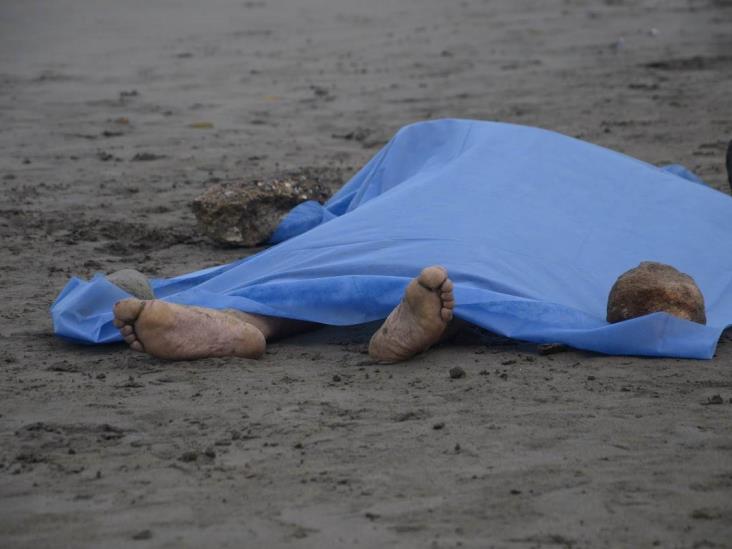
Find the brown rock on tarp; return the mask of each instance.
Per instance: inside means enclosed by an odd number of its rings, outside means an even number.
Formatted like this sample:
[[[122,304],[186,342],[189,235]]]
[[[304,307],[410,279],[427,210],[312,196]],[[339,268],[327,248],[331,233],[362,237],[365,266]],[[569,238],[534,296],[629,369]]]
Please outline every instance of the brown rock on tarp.
[[[609,294],[607,310],[607,321],[613,323],[657,312],[665,312],[675,316],[702,324],[706,324],[704,297],[692,277],[679,271],[671,266],[655,262],[642,262],[639,266],[621,275],[614,284]]]
[[[322,203],[343,183],[343,172],[337,168],[307,168],[294,172],[289,172],[270,178],[244,182],[233,182],[215,185],[193,201],[192,206],[200,228],[208,236],[219,244],[231,246],[255,246],[266,242],[287,212],[298,204],[308,200],[315,200]]]

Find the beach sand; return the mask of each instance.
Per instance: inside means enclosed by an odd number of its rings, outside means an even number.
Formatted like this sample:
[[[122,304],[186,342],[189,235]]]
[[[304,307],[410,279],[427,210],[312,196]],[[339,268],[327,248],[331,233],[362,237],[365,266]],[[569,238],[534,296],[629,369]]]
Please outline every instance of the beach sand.
[[[722,0],[506,0],[486,1],[224,0],[194,1],[30,0],[0,5],[0,296],[0,547],[15,547],[626,547],[719,548],[732,545],[732,335],[725,334],[712,361],[610,357],[577,351],[541,356],[534,345],[494,337],[464,338],[398,366],[376,366],[365,353],[371,326],[325,330],[271,345],[264,360],[220,359],[173,364],[130,352],[122,345],[83,348],[54,338],[48,308],[69,277],[134,267],[159,278],[233,260],[252,251],[218,248],[198,233],[189,203],[212,183],[305,167],[337,167],[346,177],[365,163],[400,126],[419,120],[453,117],[499,120],[554,129],[659,164],[679,161],[726,194],[723,154],[732,133],[732,3]],[[461,366],[467,375],[453,380],[448,371]]]

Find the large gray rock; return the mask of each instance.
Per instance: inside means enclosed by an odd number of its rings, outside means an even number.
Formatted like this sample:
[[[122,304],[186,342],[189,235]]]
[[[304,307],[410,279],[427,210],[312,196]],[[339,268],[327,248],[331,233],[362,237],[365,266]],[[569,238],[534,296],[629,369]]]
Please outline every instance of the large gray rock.
[[[149,300],[154,299],[154,295],[153,290],[146,276],[138,271],[133,269],[123,269],[105,276],[109,281],[130,294],[139,299]]]
[[[613,323],[657,312],[665,312],[675,316],[702,324],[706,323],[705,307],[703,295],[692,277],[679,271],[670,265],[654,262],[642,262],[639,266],[621,275],[614,284],[609,294],[607,310],[607,321]]]
[[[205,234],[219,244],[231,246],[256,246],[266,242],[287,212],[298,204],[308,200],[324,202],[343,181],[341,169],[335,168],[306,168],[295,172],[290,172],[271,178],[246,182],[231,182],[213,186],[195,200],[192,206],[200,228]]]

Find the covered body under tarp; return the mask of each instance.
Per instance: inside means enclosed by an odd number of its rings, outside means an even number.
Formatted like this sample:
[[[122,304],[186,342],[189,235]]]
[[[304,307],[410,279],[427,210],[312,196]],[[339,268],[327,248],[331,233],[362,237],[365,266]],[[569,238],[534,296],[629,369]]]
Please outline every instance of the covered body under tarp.
[[[455,285],[455,316],[502,335],[540,343],[560,342],[578,348],[613,354],[711,358],[723,329],[732,324],[732,198],[704,185],[679,166],[658,168],[637,159],[550,131],[509,124],[460,120],[439,120],[406,126],[323,206],[311,201],[300,205],[286,217],[273,236],[274,247],[236,262],[172,278],[151,281],[157,297],[170,302],[301,319],[332,325],[352,325],[384,318],[399,301],[409,280],[427,265],[446,266]],[[618,276],[643,261],[667,263],[692,276],[704,294],[707,310],[707,326],[658,313],[614,324],[605,321],[608,292]],[[122,339],[112,324],[112,305],[127,294],[98,275],[89,282],[72,278],[51,308],[56,334],[83,343],[107,343]]]

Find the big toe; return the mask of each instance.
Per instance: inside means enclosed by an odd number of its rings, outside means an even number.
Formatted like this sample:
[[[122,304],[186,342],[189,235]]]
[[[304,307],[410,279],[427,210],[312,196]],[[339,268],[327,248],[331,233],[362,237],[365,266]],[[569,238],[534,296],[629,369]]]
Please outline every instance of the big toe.
[[[417,279],[420,284],[427,289],[434,290],[440,287],[446,280],[448,275],[446,269],[440,266],[431,266],[423,269]]]
[[[114,309],[115,320],[116,320],[122,323],[132,323],[138,318],[144,306],[144,301],[137,299],[131,298],[129,299],[125,299],[120,301],[115,304]]]

